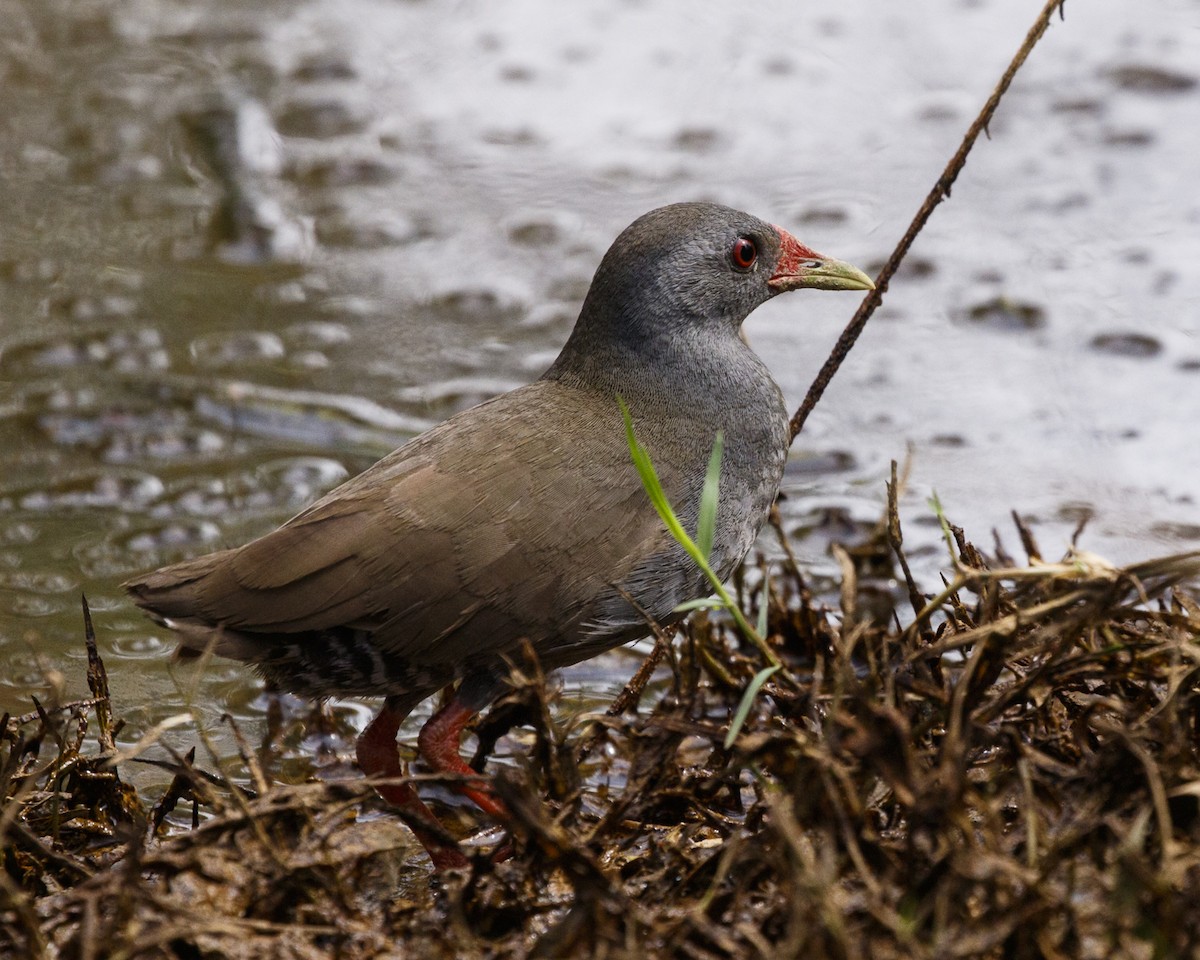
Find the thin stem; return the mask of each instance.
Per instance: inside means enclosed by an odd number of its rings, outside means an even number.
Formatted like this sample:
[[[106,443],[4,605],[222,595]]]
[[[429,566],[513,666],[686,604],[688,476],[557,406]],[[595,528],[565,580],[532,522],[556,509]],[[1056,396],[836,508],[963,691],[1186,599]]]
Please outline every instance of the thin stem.
[[[801,431],[808,417],[858,338],[870,317],[881,303],[889,283],[917,236],[941,201],[950,196],[952,186],[965,164],[969,153],[981,133],[986,132],[1001,99],[1033,48],[1045,33],[1056,8],[1061,18],[1065,0],[1048,0],[979,114],[968,129],[959,148],[949,161],[875,281],[876,288],[868,294],[839,338],[830,355],[810,387],[801,405],[790,421],[791,437],[795,438]]]

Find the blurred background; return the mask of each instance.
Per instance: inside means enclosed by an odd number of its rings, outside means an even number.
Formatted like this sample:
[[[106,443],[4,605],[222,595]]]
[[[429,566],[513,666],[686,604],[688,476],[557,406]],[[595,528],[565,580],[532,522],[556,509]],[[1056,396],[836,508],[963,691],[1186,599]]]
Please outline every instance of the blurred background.
[[[1041,0],[725,4],[677,0],[518,0],[503,4],[409,0],[285,0],[249,5],[207,0],[0,0],[0,534],[0,711],[25,712],[57,671],[69,696],[84,693],[79,593],[89,596],[128,739],[191,702],[211,726],[227,710],[256,732],[267,703],[246,667],[218,662],[199,678],[169,672],[170,638],[136,613],[116,586],[129,574],[260,535],[404,440],[457,410],[539,376],[565,340],[599,258],[618,231],[646,209],[683,199],[715,199],[784,225],[813,248],[875,271],[892,248],[1031,24]],[[1200,192],[1200,8],[1194,0],[1160,0],[1152,15],[1122,0],[1069,3],[1016,81],[990,129],[796,445],[786,480],[785,521],[814,576],[833,569],[826,547],[880,517],[889,462],[912,452],[912,477],[903,503],[907,540],[928,585],[947,560],[927,498],[936,490],[950,517],[987,549],[995,527],[1019,556],[1008,515],[1014,508],[1032,523],[1048,559],[1060,557],[1081,517],[1092,515],[1080,545],[1119,563],[1200,546]],[[746,330],[795,407],[857,303],[856,296],[812,293],[780,299],[755,312]],[[567,687],[604,701],[631,673],[630,654],[618,652],[573,671]],[[367,715],[350,702],[336,709],[350,727]]]

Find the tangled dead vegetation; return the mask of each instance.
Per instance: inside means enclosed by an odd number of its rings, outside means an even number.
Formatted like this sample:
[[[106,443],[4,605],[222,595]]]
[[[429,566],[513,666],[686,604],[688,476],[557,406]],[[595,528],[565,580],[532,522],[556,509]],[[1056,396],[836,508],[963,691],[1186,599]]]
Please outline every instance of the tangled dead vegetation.
[[[103,666],[89,637],[91,698],[4,718],[0,748],[0,956],[40,958],[482,957],[1183,957],[1200,942],[1200,604],[1183,584],[1200,570],[1200,555],[1182,555],[1118,570],[1082,553],[1044,564],[1031,534],[1018,523],[1028,563],[1018,566],[999,547],[988,557],[947,524],[955,564],[941,592],[929,597],[909,577],[894,500],[887,519],[862,544],[835,548],[843,577],[831,592],[809,585],[781,538],[782,560],[744,570],[736,583],[746,609],[755,616],[765,601],[770,642],[784,667],[766,677],[760,656],[724,622],[697,615],[674,646],[661,637],[651,658],[668,677],[647,696],[645,668],[607,715],[561,730],[536,669],[479,724],[479,761],[514,723],[534,730],[525,770],[501,772],[496,786],[514,815],[514,857],[496,865],[480,852],[468,874],[429,880],[419,849],[361,780],[268,784],[246,750],[251,791],[176,755],[170,788],[149,807],[126,783]],[[198,813],[193,829],[163,823],[181,801]],[[755,678],[762,686],[751,703],[743,695]]]

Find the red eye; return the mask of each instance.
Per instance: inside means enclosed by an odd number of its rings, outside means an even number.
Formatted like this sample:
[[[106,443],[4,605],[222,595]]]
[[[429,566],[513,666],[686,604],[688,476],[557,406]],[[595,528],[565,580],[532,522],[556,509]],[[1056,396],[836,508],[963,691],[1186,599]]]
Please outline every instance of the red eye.
[[[758,253],[756,246],[753,241],[744,237],[736,239],[730,250],[730,257],[735,267],[744,270],[750,269],[756,261]]]

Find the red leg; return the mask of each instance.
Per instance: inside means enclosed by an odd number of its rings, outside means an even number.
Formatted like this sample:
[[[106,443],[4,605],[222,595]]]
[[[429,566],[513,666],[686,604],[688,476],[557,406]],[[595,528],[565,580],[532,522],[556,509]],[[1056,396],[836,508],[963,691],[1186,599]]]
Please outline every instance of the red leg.
[[[422,728],[418,737],[418,753],[434,771],[469,775],[474,781],[451,784],[452,789],[468,798],[482,810],[497,821],[506,822],[511,818],[502,802],[485,786],[479,784],[480,775],[463,760],[460,753],[460,745],[464,727],[478,711],[464,703],[456,693],[447,705],[433,715]]]
[[[375,789],[384,800],[398,808],[401,817],[426,849],[438,870],[467,867],[468,860],[446,835],[446,830],[420,798],[416,790],[410,783],[375,783]],[[399,727],[410,711],[398,709],[389,699],[380,713],[368,726],[356,741],[356,752],[359,765],[368,778],[394,780],[403,776],[396,740]]]

